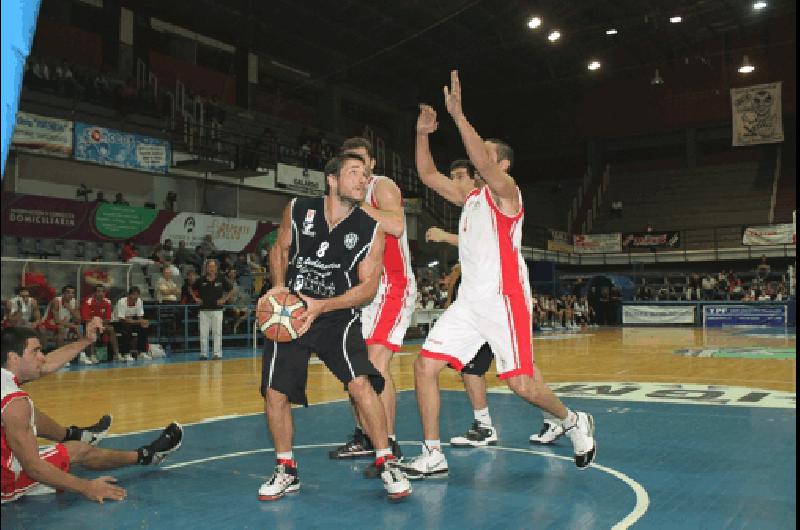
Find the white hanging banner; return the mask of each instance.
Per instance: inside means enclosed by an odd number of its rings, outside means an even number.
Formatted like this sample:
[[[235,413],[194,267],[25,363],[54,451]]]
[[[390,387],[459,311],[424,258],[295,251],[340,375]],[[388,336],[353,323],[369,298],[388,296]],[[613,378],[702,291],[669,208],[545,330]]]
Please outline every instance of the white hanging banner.
[[[743,233],[743,238],[742,243],[747,246],[758,245],[766,245],[795,244],[796,240],[795,227],[794,223],[746,227]]]
[[[732,108],[732,146],[742,146],[782,142],[784,138],[782,119],[781,90],[782,82],[777,82],[741,88],[734,88],[730,89]]]

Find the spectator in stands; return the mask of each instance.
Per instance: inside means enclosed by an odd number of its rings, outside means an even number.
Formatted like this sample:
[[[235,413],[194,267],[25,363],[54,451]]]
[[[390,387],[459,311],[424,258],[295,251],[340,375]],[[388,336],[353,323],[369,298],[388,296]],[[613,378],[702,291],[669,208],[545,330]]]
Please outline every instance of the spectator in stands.
[[[734,301],[743,299],[744,291],[743,285],[741,279],[732,274],[729,277],[729,299]]]
[[[702,291],[702,300],[713,300],[715,292],[715,287],[716,283],[714,279],[711,275],[707,273],[702,279],[701,283]]]
[[[717,275],[716,290],[715,299],[720,300],[728,300],[728,273],[724,269]]]
[[[204,275],[195,282],[194,287],[190,292],[196,303],[200,304],[199,318],[200,336],[200,359],[208,359],[208,345],[209,331],[213,338],[213,359],[222,359],[222,308],[229,300],[233,293],[232,287],[226,278],[218,276],[219,265],[215,259],[209,259],[205,265]]]
[[[698,273],[693,273],[691,277],[687,281],[687,300],[689,301],[693,300],[698,301],[701,299],[701,292],[702,282],[700,278]]]
[[[129,290],[127,296],[120,298],[115,307],[113,327],[115,331],[121,334],[121,351],[128,352],[122,355],[122,360],[130,362],[136,359],[153,360],[148,351],[149,321],[144,318],[143,302],[140,297],[140,289],[136,286],[132,286]],[[133,333],[137,333],[136,348],[133,347]]]
[[[166,239],[161,246],[158,253],[158,261],[163,264],[167,261],[171,262],[175,262],[175,253],[171,239]]]
[[[232,334],[237,334],[238,329],[242,322],[246,321],[250,312],[251,300],[249,293],[237,282],[235,269],[230,269],[227,273],[227,278],[231,285],[234,292],[231,296],[229,303],[231,306],[230,311],[235,320],[232,326]]]
[[[156,283],[156,298],[159,303],[174,304],[178,302],[181,295],[181,289],[177,284],[173,278],[173,271],[171,266],[166,265],[161,268],[161,276]]]
[[[766,255],[762,255],[761,260],[756,269],[759,278],[764,279],[770,272],[771,268],[767,261]]]
[[[652,292],[649,286],[644,278],[642,278],[642,283],[638,288],[635,294],[634,299],[638,301],[649,301],[653,299]]]
[[[234,263],[229,253],[226,253],[221,256],[220,271],[227,276],[228,270],[234,270]]]
[[[174,263],[178,266],[187,265],[194,265],[194,255],[189,249],[186,245],[186,240],[180,240],[178,246],[177,250],[175,252],[175,259]]]
[[[89,265],[82,273],[83,280],[81,292],[87,296],[95,291],[95,286],[100,285],[104,287],[107,293],[109,292],[113,284],[113,283],[108,272],[104,267],[97,265]],[[92,261],[94,262],[103,260],[96,257]]]
[[[76,291],[74,286],[70,285],[63,286],[60,296],[54,298],[50,303],[46,312],[42,327],[44,331],[49,332],[55,335],[56,346],[59,348],[64,345],[69,335],[73,334],[76,338],[80,336],[81,320],[80,309],[76,299]]]
[[[152,259],[144,258],[138,256],[138,252],[136,247],[134,243],[129,239],[123,246],[121,253],[121,256],[124,262],[131,263],[136,263],[144,265],[151,265],[155,263]]]
[[[190,304],[195,302],[194,297],[191,291],[195,288],[194,286],[198,277],[198,273],[194,270],[190,270],[187,274],[186,280],[182,283],[180,303],[183,304]]]
[[[117,205],[128,206],[129,206],[129,202],[125,200],[122,193],[118,192],[115,196],[115,200],[113,204]]]
[[[95,202],[102,203],[108,203],[108,201],[104,196],[104,192],[100,191],[96,192],[96,197]]]
[[[253,276],[251,266],[248,260],[248,254],[244,252],[240,252],[237,256],[237,258],[233,265],[233,269],[235,270],[237,283],[246,294],[251,294],[253,290]]]
[[[116,334],[111,324],[113,316],[113,309],[110,301],[106,296],[106,288],[99,284],[95,286],[94,293],[86,298],[81,305],[81,318],[85,325],[94,317],[99,317],[103,322],[104,332],[97,340],[107,341],[111,347],[114,360],[120,360]],[[96,355],[96,344],[94,343],[88,348],[89,352],[88,358],[83,352],[79,358],[79,363],[84,364],[96,364],[99,362]]]
[[[6,313],[7,317],[5,327],[13,327],[36,328],[41,324],[42,318],[37,300],[31,297],[29,288],[25,286],[21,286],[16,289],[16,295],[7,302],[6,307]]]
[[[190,263],[194,266],[195,271],[199,273],[202,269],[204,265],[207,258],[206,253],[202,245],[195,246],[195,251],[192,259]]]
[[[214,257],[217,252],[217,248],[214,242],[211,234],[207,234],[203,239],[200,245],[201,246],[205,256],[209,258]]]

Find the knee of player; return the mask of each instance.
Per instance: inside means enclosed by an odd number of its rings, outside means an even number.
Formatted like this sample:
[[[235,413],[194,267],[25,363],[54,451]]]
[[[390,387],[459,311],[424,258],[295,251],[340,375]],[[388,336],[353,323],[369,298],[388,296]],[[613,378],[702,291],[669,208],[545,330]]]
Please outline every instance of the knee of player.
[[[511,377],[506,380],[507,384],[512,391],[518,394],[525,394],[535,391],[535,386],[531,377],[523,375],[520,375]]]
[[[79,464],[86,460],[87,456],[96,449],[92,446],[84,442],[76,441],[67,441],[62,443],[66,449],[71,464]]]
[[[285,407],[289,405],[288,396],[276,390],[271,388],[267,388],[263,394],[265,401],[265,406],[268,408],[280,408]]]
[[[368,391],[372,388],[367,377],[365,376],[358,376],[353,379],[347,383],[347,387],[350,394],[354,396],[354,397],[359,396]]]
[[[421,355],[418,355],[414,362],[414,371],[416,377],[425,376],[436,376],[441,369],[441,367],[437,366],[437,361],[428,358]]]

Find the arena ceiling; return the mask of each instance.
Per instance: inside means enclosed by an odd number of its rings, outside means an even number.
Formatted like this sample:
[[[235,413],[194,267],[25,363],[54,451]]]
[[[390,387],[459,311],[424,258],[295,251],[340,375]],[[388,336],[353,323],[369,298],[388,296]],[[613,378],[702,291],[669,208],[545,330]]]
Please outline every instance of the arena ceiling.
[[[771,39],[764,22],[772,17],[796,17],[795,0],[769,0],[766,10],[753,11],[753,0],[402,0],[269,0],[209,0],[165,2],[146,0],[137,2],[137,9],[235,45],[250,32],[254,48],[290,66],[310,73],[309,83],[348,82],[407,106],[421,99],[437,97],[450,69],[458,67],[474,89],[511,97],[539,88],[562,90],[564,85],[591,80],[585,65],[594,57],[603,63],[602,75],[611,76],[642,69],[652,72],[654,68],[678,60],[709,61],[709,42],[723,48],[725,40],[765,28],[757,46],[768,47]],[[535,32],[525,25],[531,15],[541,16],[544,24]],[[552,28],[558,28],[563,36],[555,45],[548,42],[547,35]],[[681,24],[670,24],[670,16],[682,15]],[[610,37],[604,32],[615,27],[620,33]]]

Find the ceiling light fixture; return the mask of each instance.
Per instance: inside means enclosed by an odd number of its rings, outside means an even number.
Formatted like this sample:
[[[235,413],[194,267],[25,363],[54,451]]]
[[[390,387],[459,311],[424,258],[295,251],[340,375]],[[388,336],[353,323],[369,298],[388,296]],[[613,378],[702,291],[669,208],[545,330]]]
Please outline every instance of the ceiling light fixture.
[[[613,28],[606,30],[606,35],[616,35],[618,32],[618,30]]]
[[[747,55],[744,55],[742,65],[738,68],[738,72],[745,74],[753,72],[756,68],[751,64]]]
[[[597,70],[601,67],[601,63],[597,60],[593,60],[588,64],[587,68],[592,71]]]
[[[537,16],[533,16],[535,17],[532,17],[528,20],[527,25],[530,29],[536,29],[541,26],[542,22],[541,18]]]
[[[560,39],[561,35],[559,31],[557,30],[553,30],[547,37],[550,42],[554,42]]]
[[[682,17],[680,16],[674,16],[669,19],[669,21],[672,23],[678,23],[682,22]]]
[[[767,7],[767,2],[763,1],[756,1],[758,2],[754,2],[753,6],[752,6],[754,10],[761,10]]]
[[[655,72],[654,76],[651,80],[651,84],[654,85],[659,85],[664,84],[664,80],[660,75],[659,69],[656,69]]]

